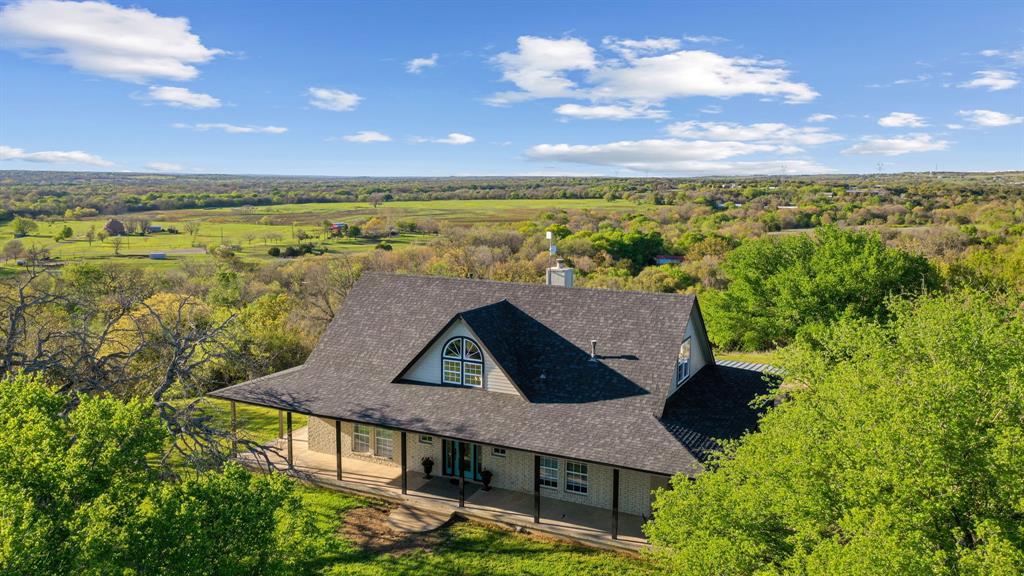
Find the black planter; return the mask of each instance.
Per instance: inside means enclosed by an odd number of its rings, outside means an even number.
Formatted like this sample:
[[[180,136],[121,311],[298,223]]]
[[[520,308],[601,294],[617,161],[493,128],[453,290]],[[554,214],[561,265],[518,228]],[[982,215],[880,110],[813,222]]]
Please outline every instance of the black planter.
[[[483,485],[483,491],[489,491],[491,487],[490,486],[493,477],[493,473],[488,470],[483,470],[481,473],[481,478]]]
[[[424,464],[423,466],[425,477],[425,479],[431,479],[432,477],[431,473],[432,473],[433,466],[432,464],[428,465]]]

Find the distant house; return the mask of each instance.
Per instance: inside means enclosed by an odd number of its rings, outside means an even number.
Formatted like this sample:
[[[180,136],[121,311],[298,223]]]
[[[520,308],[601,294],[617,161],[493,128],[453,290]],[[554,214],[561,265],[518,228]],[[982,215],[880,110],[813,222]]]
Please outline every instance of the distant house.
[[[149,253],[149,259],[158,260],[165,260],[168,258],[167,257],[166,253],[160,252]]]
[[[126,233],[126,229],[123,223],[116,219],[110,219],[104,226],[104,231],[110,236],[121,236]]]
[[[685,260],[684,256],[670,255],[658,255],[654,257],[656,265],[675,264],[682,264]]]
[[[162,226],[156,225],[149,225],[151,226],[147,226],[146,231],[148,233],[159,233],[163,231],[163,230]]]
[[[339,222],[335,223],[332,223],[329,230],[330,234],[335,236],[339,235],[343,235],[347,232],[348,224],[344,222]]]
[[[637,535],[642,519],[651,515],[652,489],[666,486],[672,474],[697,475],[721,439],[736,438],[757,422],[749,401],[764,388],[761,373],[716,365],[696,296],[572,288],[571,267],[549,269],[548,285],[364,272],[304,365],[209,393],[216,398],[274,408],[287,414],[287,468],[307,470],[317,462],[331,462],[329,481],[340,481],[371,469],[386,478],[378,487],[401,497],[421,484],[470,508],[493,493],[506,495],[490,505],[499,519],[528,518],[540,524],[545,510],[570,510],[579,517],[589,517],[616,539],[622,514]],[[407,470],[428,459],[437,465],[438,478],[427,482]],[[309,415],[309,425],[293,440],[292,412]],[[468,503],[465,484],[492,484],[495,492],[473,492]],[[296,463],[292,444],[306,439]]]

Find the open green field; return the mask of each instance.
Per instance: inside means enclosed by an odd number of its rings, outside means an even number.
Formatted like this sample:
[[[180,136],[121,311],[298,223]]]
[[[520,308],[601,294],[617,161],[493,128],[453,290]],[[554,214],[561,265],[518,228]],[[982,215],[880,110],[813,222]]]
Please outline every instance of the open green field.
[[[377,240],[340,238],[325,239],[321,225],[325,221],[359,224],[375,216],[393,223],[401,221],[423,222],[427,221],[444,222],[466,226],[479,223],[508,223],[531,219],[544,212],[559,210],[590,210],[603,213],[634,211],[642,208],[626,201],[539,199],[535,200],[451,200],[390,202],[375,207],[368,203],[319,203],[230,208],[197,209],[141,212],[114,216],[123,221],[131,219],[148,221],[150,225],[177,229],[179,233],[158,232],[142,236],[123,236],[117,255],[112,240],[87,242],[86,233],[91,228],[98,232],[110,217],[105,216],[82,220],[39,222],[39,230],[20,240],[26,247],[48,248],[52,257],[64,260],[111,260],[172,269],[188,258],[210,258],[206,253],[206,246],[224,244],[238,246],[243,257],[254,259],[269,259],[267,252],[271,246],[282,247],[299,244],[296,236],[301,230],[331,252],[341,253],[371,250],[378,244]],[[395,247],[430,242],[431,235],[413,233],[394,236],[386,240]],[[0,224],[0,245],[14,238],[10,223]],[[68,225],[74,231],[71,239],[57,242],[53,236]],[[184,228],[187,222],[199,222],[199,230],[194,239]],[[163,252],[167,260],[150,260],[149,254]]]

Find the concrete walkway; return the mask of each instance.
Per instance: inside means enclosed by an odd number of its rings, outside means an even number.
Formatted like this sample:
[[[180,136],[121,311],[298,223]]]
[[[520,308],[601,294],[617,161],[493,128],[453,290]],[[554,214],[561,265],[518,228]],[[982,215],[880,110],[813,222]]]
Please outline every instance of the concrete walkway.
[[[387,523],[390,528],[397,531],[411,533],[417,533],[428,532],[439,528],[451,520],[455,510],[447,511],[429,510],[413,506],[408,503],[403,503],[389,512]]]

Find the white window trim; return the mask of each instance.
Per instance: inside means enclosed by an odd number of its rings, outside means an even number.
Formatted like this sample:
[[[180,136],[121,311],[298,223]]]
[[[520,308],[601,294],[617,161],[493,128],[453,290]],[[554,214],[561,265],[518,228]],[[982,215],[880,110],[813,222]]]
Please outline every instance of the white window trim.
[[[485,382],[484,357],[483,349],[478,342],[467,336],[454,336],[446,341],[441,351],[442,364],[441,368],[442,376],[441,381],[445,384],[484,389]],[[479,378],[479,384],[467,384],[467,366],[479,367],[479,374],[471,375]],[[460,339],[459,357],[446,355],[447,347],[456,339]],[[466,357],[467,343],[471,343],[479,353],[479,360]],[[445,362],[458,363],[458,380],[448,378],[449,372],[455,374],[456,370],[447,370]]]
[[[683,382],[689,379],[691,375],[690,368],[692,357],[692,349],[693,343],[691,337],[687,337],[680,343],[680,350],[681,352],[683,347],[688,345],[689,354],[686,359],[677,359],[677,364],[675,374],[674,390],[679,388]],[[680,378],[680,368],[685,366],[685,372]]]
[[[496,457],[505,458],[507,454],[506,448],[492,447],[492,456]]]
[[[352,447],[352,453],[366,454],[371,452],[372,442],[372,428],[362,424],[353,424]],[[366,448],[362,450],[357,449],[357,439],[363,435],[359,433],[360,426],[366,430],[365,435],[365,442]]]
[[[419,443],[427,445],[433,445],[433,436],[421,434],[419,437]]]
[[[589,465],[585,463],[572,461],[566,461],[565,466],[566,473],[564,487],[565,493],[580,495],[589,495]],[[570,489],[570,474],[574,475],[578,477],[582,477],[582,482],[574,480],[573,484],[582,488],[582,490],[574,489]],[[583,467],[584,472],[569,472],[570,465]]]
[[[373,451],[373,455],[378,458],[391,460],[394,456],[394,434],[392,430],[376,428],[374,434]],[[381,454],[380,446],[382,440],[386,440],[389,454],[385,456]]]
[[[545,457],[541,457],[539,473],[541,488],[552,490],[558,490],[561,479],[561,468],[562,468],[560,460],[556,458]],[[544,484],[545,481],[551,482],[553,480],[544,478],[543,472],[545,469],[549,470],[553,469],[555,473],[553,481],[556,484],[553,486]],[[545,461],[553,462],[555,466],[544,466]]]

